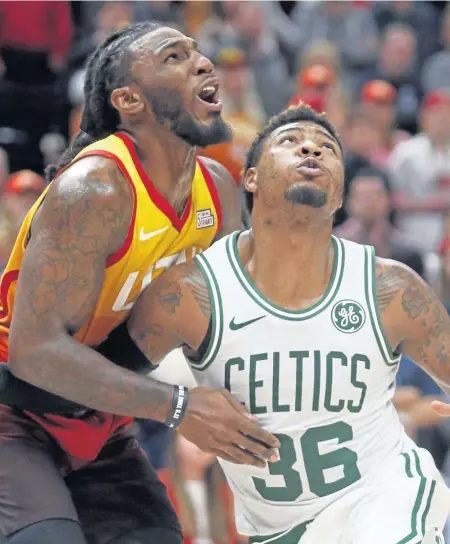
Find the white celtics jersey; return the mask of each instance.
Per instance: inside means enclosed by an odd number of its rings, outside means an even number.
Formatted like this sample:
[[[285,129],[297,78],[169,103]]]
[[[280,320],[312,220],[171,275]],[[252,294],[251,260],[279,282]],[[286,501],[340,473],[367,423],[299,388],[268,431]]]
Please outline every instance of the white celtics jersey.
[[[211,340],[207,352],[201,361],[191,365],[200,384],[215,387],[226,387],[257,417],[262,427],[278,436],[281,443],[279,463],[270,463],[263,469],[220,461],[236,499],[238,530],[248,536],[282,531],[312,519],[324,508],[394,456],[400,454],[407,439],[392,403],[399,357],[392,353],[384,335],[375,299],[375,260],[373,248],[334,238],[334,263],[331,280],[325,293],[313,306],[300,311],[288,311],[270,302],[255,286],[240,261],[237,249],[238,232],[223,239],[195,258],[208,283],[213,308]]]

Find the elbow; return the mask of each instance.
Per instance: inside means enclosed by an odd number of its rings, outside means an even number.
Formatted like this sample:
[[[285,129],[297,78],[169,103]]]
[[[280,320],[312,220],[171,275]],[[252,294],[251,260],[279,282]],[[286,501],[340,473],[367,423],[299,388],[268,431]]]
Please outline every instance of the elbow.
[[[28,356],[24,352],[23,345],[21,348],[20,343],[10,342],[9,346],[8,361],[8,367],[10,371],[15,377],[20,379],[27,382],[27,367],[29,367]]]
[[[8,356],[8,367],[10,371],[15,377],[28,382],[36,384],[36,380],[39,380],[39,359],[42,359],[43,349],[45,345],[42,341],[38,343],[33,342],[30,334],[26,339],[23,334],[18,333],[12,330],[9,337]]]

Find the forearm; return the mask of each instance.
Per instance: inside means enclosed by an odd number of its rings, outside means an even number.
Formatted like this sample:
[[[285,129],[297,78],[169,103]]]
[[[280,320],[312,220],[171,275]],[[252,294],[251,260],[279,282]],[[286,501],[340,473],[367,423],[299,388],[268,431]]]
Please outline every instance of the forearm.
[[[170,385],[160,383],[148,377],[134,373],[115,364],[93,350],[67,335],[62,335],[56,340],[43,342],[32,350],[18,351],[16,356],[12,349],[9,364],[12,373],[21,379],[49,392],[89,408],[114,414],[142,418],[149,418],[164,422],[170,413],[174,388]]]

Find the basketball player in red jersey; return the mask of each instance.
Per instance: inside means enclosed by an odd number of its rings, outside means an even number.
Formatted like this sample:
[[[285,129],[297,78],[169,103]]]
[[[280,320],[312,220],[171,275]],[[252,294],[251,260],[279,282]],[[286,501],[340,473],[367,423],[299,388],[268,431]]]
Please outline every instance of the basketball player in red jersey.
[[[196,159],[196,148],[229,139],[229,127],[222,121],[213,64],[198,52],[195,42],[177,31],[151,23],[133,25],[109,37],[91,57],[86,71],[85,104],[79,135],[48,177],[53,181],[25,219],[1,283],[0,360],[5,361],[0,383],[0,532],[9,544],[99,544],[182,543],[180,528],[163,487],[127,430],[132,416],[159,420],[174,428],[182,421],[181,433],[232,462],[264,465],[279,444],[274,436],[260,429],[227,392],[203,388],[190,390],[161,384],[138,373],[150,371],[148,364],[131,351],[125,368],[102,356],[101,344],[125,319],[142,289],[169,267],[207,248],[217,237],[240,226],[240,209],[237,190],[228,174],[217,164]]]

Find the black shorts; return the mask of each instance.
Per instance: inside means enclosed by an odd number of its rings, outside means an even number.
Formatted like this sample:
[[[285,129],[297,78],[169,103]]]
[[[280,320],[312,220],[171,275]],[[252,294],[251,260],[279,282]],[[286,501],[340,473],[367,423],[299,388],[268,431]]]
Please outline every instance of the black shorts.
[[[147,528],[165,528],[181,534],[180,526],[163,484],[150,464],[135,438],[127,430],[115,435],[101,451],[97,459],[76,470],[71,470],[65,454],[48,434],[33,421],[22,413],[0,405],[0,534],[8,536],[34,523],[50,519],[67,519],[79,522],[89,544],[105,544],[123,535]]]

